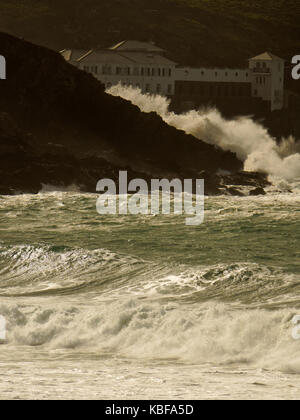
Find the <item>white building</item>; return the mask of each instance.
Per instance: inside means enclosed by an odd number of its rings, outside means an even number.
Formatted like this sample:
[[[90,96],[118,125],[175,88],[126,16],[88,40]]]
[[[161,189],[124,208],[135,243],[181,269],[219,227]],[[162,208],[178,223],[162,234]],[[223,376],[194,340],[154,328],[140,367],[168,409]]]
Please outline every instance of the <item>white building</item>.
[[[174,86],[175,80],[174,76],[176,63],[164,57],[165,51],[151,43],[146,43],[135,41],[124,41],[109,49],[103,50],[91,50],[87,52],[81,51],[63,50],[61,53],[67,61],[79,68],[91,73],[108,88],[119,83],[134,86],[139,88],[145,93],[156,93],[167,96],[172,96],[174,93]]]
[[[284,60],[270,53],[266,52],[249,60],[249,67],[251,71],[252,79],[252,95],[255,97],[259,97],[266,101],[271,101],[271,110],[281,110],[284,106],[284,67],[285,63]]]
[[[91,73],[108,88],[119,83],[140,88],[143,93],[159,94],[171,97],[180,95],[186,89],[184,102],[193,104],[195,99],[195,92],[198,92],[198,100],[202,94],[204,100],[228,97],[236,99],[250,97],[260,99],[270,104],[270,110],[281,110],[284,106],[284,60],[272,54],[267,52],[250,59],[248,68],[241,69],[223,68],[202,68],[176,67],[176,63],[166,58],[164,50],[151,43],[147,43],[136,41],[124,41],[106,50],[64,50],[60,52],[67,61],[81,69]],[[194,97],[188,98],[189,95]]]
[[[218,96],[244,96],[247,91],[247,86],[250,88],[249,92],[253,98],[259,98],[270,103],[271,111],[284,108],[284,60],[270,53],[266,52],[249,60],[249,67],[244,69],[214,68],[190,68],[186,67],[176,68],[175,73],[175,82],[196,82],[200,84],[213,85],[222,92]],[[233,95],[231,93],[231,89],[236,93]]]

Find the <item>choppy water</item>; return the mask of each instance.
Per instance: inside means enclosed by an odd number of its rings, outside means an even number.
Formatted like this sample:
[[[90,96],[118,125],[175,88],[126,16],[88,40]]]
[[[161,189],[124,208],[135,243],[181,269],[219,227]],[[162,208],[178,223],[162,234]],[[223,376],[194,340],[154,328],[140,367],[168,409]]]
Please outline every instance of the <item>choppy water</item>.
[[[300,342],[292,338],[292,317],[300,314],[300,189],[294,185],[294,194],[273,191],[267,197],[211,197],[206,199],[205,223],[198,227],[186,227],[183,216],[99,216],[96,211],[96,196],[76,193],[42,193],[36,196],[0,197],[0,314],[7,319],[7,341],[0,346],[0,398],[146,398],[299,398],[300,378]]]

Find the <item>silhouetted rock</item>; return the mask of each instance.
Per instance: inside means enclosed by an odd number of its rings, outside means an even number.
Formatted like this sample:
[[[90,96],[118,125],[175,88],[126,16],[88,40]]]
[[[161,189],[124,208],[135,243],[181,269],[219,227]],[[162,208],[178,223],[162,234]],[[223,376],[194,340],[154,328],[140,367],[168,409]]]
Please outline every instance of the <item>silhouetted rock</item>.
[[[156,113],[144,114],[135,106],[123,99],[106,94],[103,85],[92,76],[70,65],[56,52],[32,44],[0,32],[0,51],[7,59],[7,80],[1,80],[0,111],[0,171],[2,191],[8,192],[38,192],[44,183],[60,186],[78,185],[82,191],[95,191],[97,181],[102,177],[116,179],[119,171],[127,167],[129,178],[142,177],[147,180],[152,175],[156,178],[205,178],[206,194],[220,194],[225,184],[235,185],[232,181],[245,183],[249,182],[249,175],[232,176],[227,180],[215,174],[220,169],[236,173],[242,169],[242,164],[233,153],[227,152],[199,140],[173,127],[168,126]]]
[[[259,187],[255,189],[250,191],[249,194],[251,196],[267,195],[266,194],[266,193],[264,189],[260,187]]]
[[[232,187],[228,187],[227,189],[227,193],[233,196],[237,196],[241,197],[245,196],[241,191],[236,188]]]
[[[268,186],[272,184],[268,181],[266,175],[261,173],[255,172],[246,172],[242,171],[244,172],[239,172],[228,175],[223,175],[222,177],[224,184],[229,185],[237,186],[238,185],[250,186],[258,188],[259,187],[263,187],[263,188]]]

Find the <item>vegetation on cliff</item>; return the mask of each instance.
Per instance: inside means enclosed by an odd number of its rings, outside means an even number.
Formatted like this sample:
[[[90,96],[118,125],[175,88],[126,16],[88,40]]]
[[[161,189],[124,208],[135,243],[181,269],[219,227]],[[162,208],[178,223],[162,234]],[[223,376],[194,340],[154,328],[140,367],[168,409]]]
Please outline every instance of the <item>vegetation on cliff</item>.
[[[300,16],[300,5],[299,0],[150,0],[112,0],[108,1],[90,0],[79,1],[69,0],[44,0],[40,2],[32,0],[1,0],[0,11],[0,29],[55,49],[70,47],[90,48],[99,46],[106,47],[120,40],[127,39],[153,40],[166,49],[180,63],[199,65],[243,65],[249,57],[268,49],[287,59],[300,52],[299,20]]]

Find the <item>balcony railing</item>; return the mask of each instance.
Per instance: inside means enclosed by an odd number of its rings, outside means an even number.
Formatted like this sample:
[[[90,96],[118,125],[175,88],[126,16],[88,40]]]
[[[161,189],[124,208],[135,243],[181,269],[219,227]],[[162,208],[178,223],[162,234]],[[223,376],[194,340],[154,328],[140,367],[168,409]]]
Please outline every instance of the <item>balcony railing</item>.
[[[270,68],[255,68],[253,69],[254,73],[267,74],[271,73],[271,72]]]

